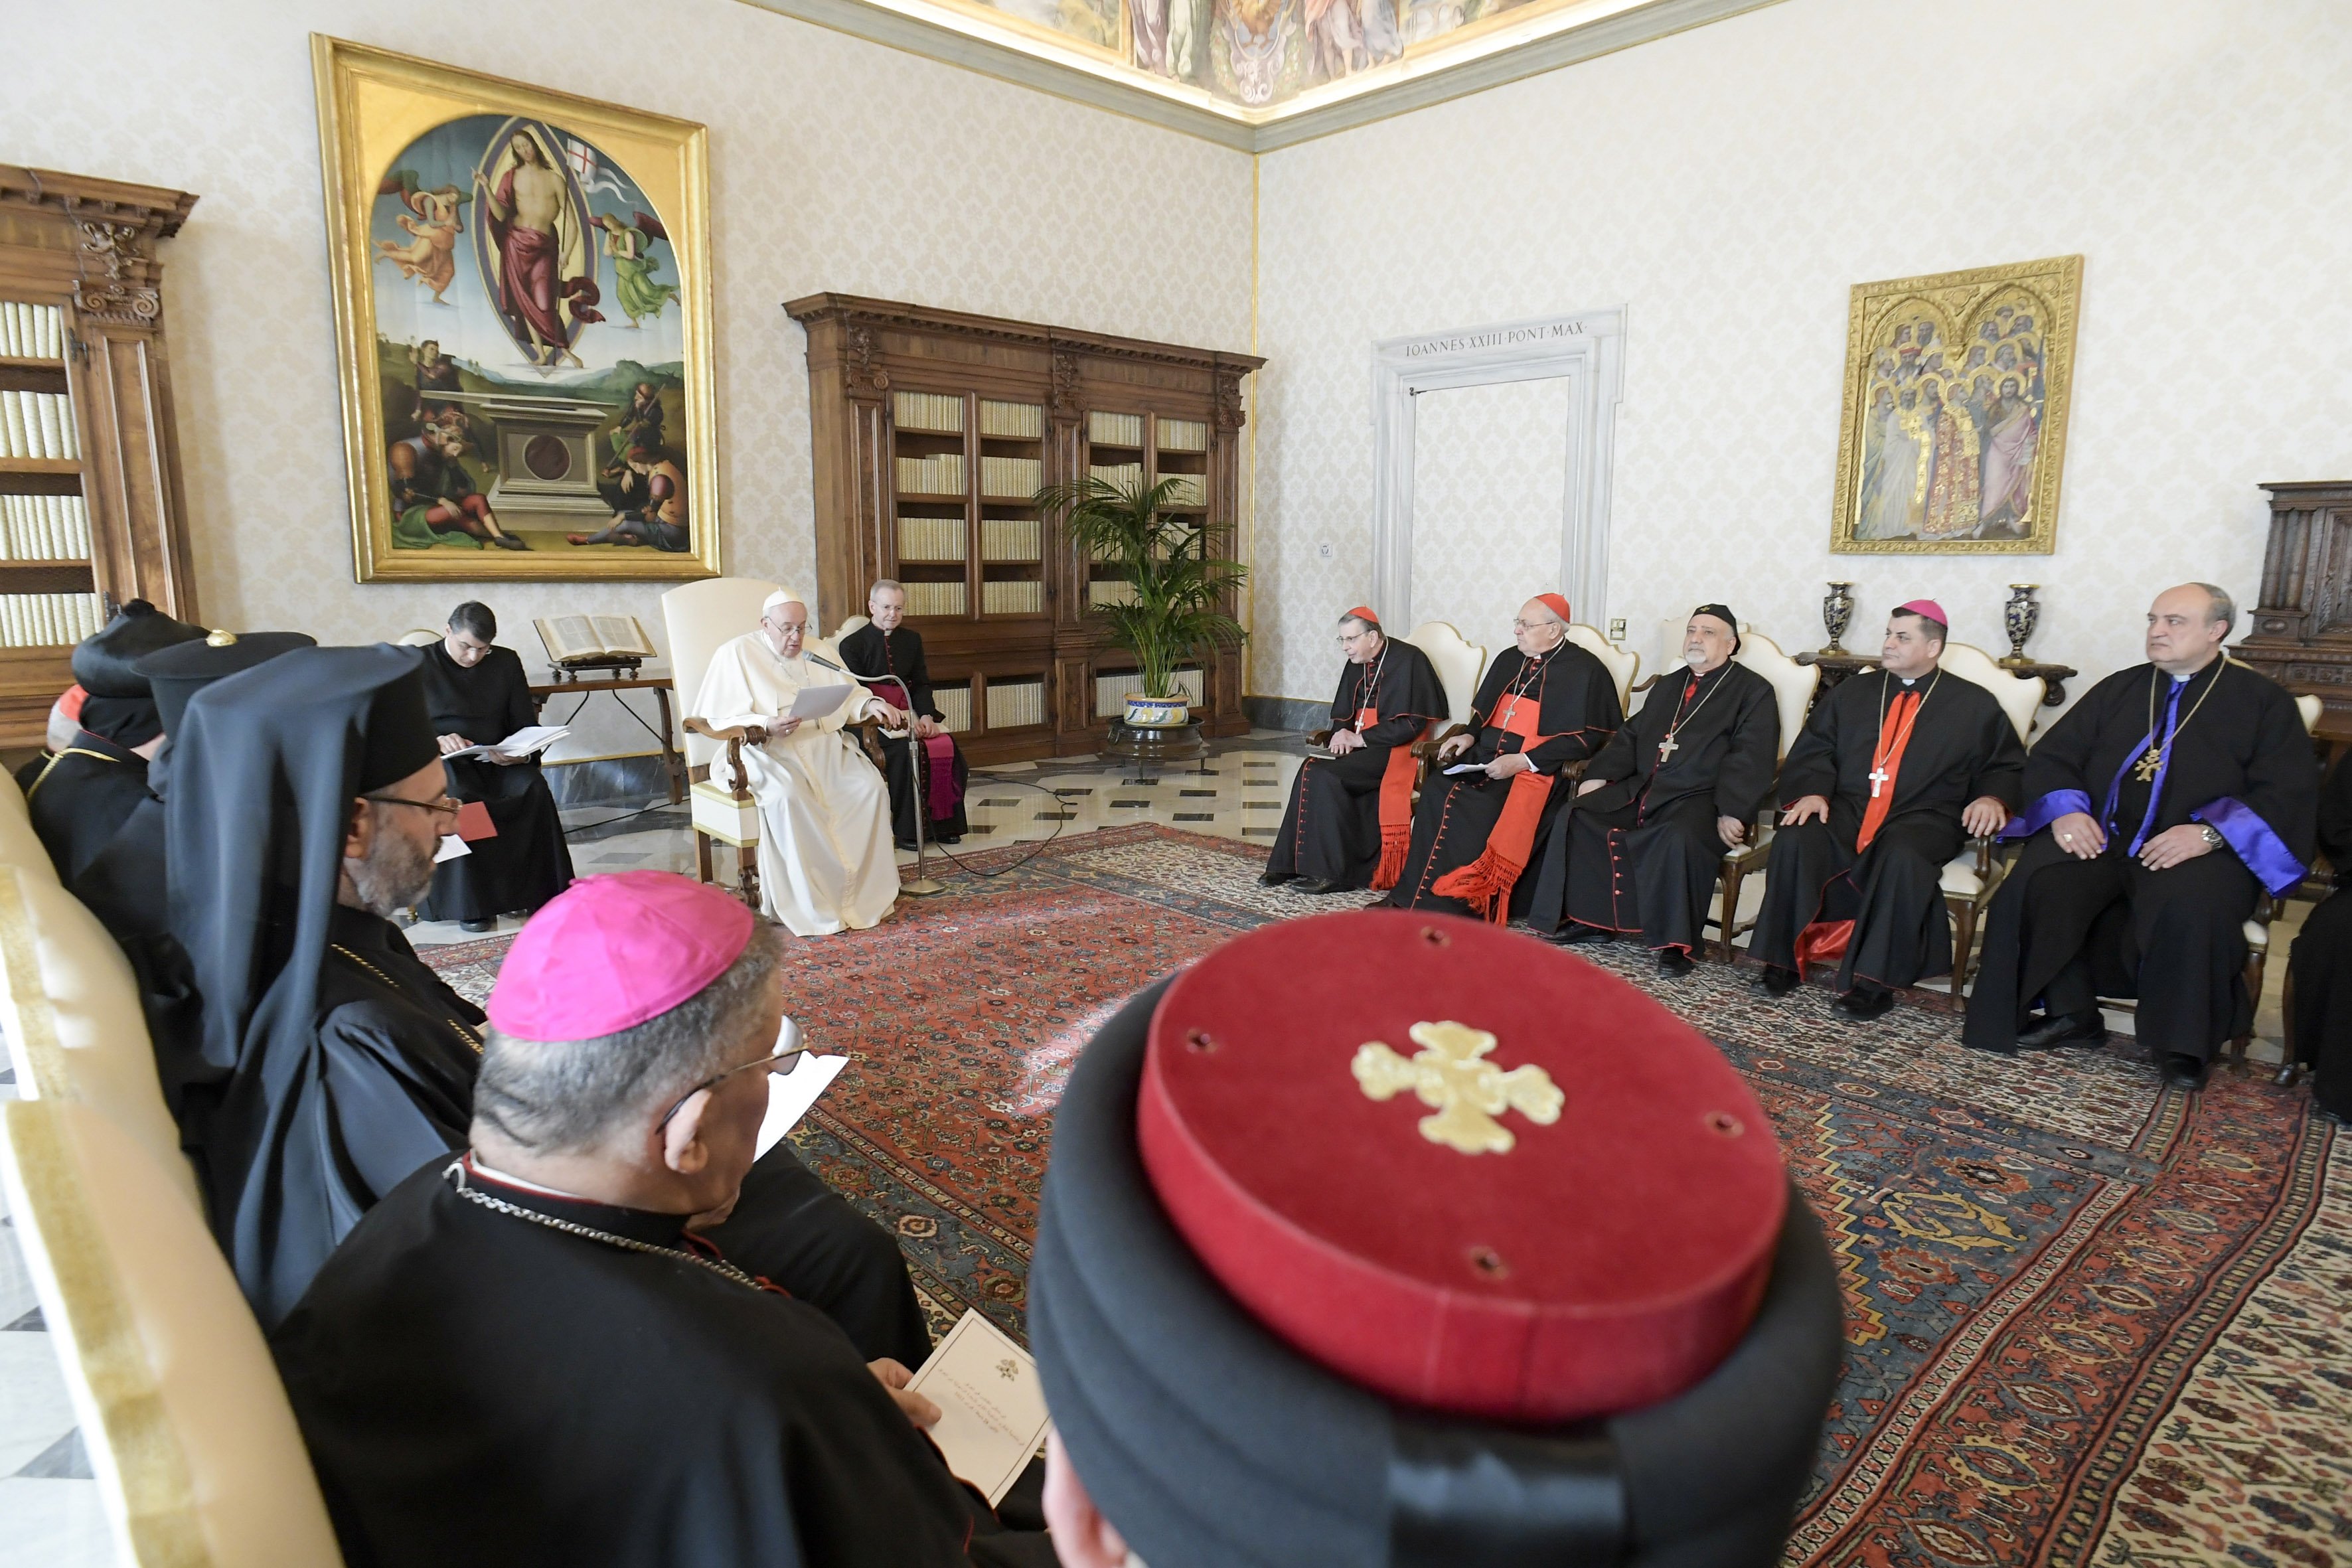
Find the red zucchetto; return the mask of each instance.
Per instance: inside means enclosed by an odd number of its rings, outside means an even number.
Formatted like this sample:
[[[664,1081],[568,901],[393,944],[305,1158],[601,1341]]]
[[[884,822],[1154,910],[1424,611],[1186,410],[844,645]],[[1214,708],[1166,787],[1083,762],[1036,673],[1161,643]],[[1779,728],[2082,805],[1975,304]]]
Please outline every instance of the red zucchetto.
[[[1141,1163],[1166,1213],[1205,1269],[1256,1319],[1307,1357],[1360,1384],[1408,1405],[1496,1420],[1561,1422],[1625,1411],[1674,1397],[1707,1376],[1742,1340],[1763,1296],[1790,1204],[1780,1152],[1760,1107],[1738,1073],[1704,1037],[1632,986],[1574,957],[1478,922],[1400,911],[1360,911],[1271,925],[1220,948],[1171,984],[1152,1017],[1135,1114]],[[1301,980],[1342,972],[1344,988]]]

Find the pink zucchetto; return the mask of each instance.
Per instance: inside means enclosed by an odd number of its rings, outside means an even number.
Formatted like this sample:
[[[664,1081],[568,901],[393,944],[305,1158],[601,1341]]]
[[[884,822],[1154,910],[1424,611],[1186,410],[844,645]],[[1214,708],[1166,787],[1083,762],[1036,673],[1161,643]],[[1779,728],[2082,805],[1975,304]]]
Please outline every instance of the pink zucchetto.
[[[687,1001],[715,981],[747,949],[755,921],[749,908],[719,889],[667,872],[639,870],[583,878],[532,915],[509,949],[488,1003],[488,1022],[507,1037],[531,1041],[574,1041],[605,1036],[643,1023]]]
[[[1898,606],[1895,614],[1906,613],[1924,616],[1941,626],[1948,626],[1951,623],[1948,616],[1939,603],[1931,599],[1922,598],[1907,602]]]

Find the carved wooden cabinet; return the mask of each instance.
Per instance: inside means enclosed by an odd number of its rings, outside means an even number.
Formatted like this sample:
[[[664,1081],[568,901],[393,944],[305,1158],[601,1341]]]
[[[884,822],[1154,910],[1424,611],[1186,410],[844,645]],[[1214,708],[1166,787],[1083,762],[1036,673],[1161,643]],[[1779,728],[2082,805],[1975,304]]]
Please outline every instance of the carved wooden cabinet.
[[[2259,605],[2252,614],[2248,636],[2231,651],[2296,695],[2318,694],[2325,705],[2315,733],[2325,741],[2352,742],[2352,480],[2264,483],[2271,499],[2270,530]]]
[[[1184,476],[1186,510],[1231,538],[1239,493],[1240,379],[1265,363],[1257,358],[828,293],[792,301],[783,308],[808,331],[820,612],[826,631],[864,609],[870,584],[886,576],[908,584],[909,625],[921,633],[941,709],[971,759],[982,763],[1096,752],[1128,686],[1133,659],[1109,644],[1090,607],[1120,591],[1108,568],[1086,559],[1031,500],[1038,488],[1097,473],[1117,482]],[[1207,735],[1244,734],[1238,652],[1224,652],[1184,678]]]
[[[0,626],[9,646],[0,646],[0,749],[38,745],[53,700],[71,683],[70,646],[122,602],[140,596],[181,619],[196,620],[155,247],[179,230],[197,198],[184,192],[0,164],[0,394],[11,395],[1,416],[0,465]]]

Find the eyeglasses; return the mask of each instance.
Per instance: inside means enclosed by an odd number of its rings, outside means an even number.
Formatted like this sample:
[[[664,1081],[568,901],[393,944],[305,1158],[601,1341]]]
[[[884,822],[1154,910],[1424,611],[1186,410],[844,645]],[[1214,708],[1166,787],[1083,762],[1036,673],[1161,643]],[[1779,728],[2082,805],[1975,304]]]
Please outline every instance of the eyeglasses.
[[[445,795],[435,801],[419,801],[390,796],[368,795],[362,798],[376,804],[397,805],[427,811],[438,816],[446,816],[455,818],[460,814],[463,803]]]
[[[811,1048],[806,1037],[795,1027],[783,1031],[777,1047],[766,1056],[721,1072],[693,1086],[666,1111],[657,1127],[663,1127],[697,1094],[712,1088],[739,1074],[763,1068],[774,1075],[789,1074],[796,1067],[798,1058]],[[793,1042],[788,1045],[781,1043],[785,1037]]]

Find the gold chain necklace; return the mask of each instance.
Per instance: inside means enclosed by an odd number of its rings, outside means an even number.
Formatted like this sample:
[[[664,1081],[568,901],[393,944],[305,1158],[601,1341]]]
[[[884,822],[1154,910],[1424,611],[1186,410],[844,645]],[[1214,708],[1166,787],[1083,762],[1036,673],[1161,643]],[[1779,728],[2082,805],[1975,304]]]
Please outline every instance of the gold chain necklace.
[[[330,942],[329,948],[378,980],[387,987],[409,1000],[408,994],[396,981],[356,952],[339,943]],[[436,1016],[451,1028],[477,1057],[481,1057],[484,1048],[479,1036],[461,1023],[436,1013]]]
[[[458,1195],[488,1209],[565,1233],[628,1250],[687,1260],[754,1290],[764,1289],[741,1269],[725,1260],[707,1258],[689,1250],[645,1242],[551,1216],[492,1197],[473,1188],[468,1183],[462,1158],[445,1169],[444,1178],[455,1177],[454,1187]]]
[[[2171,747],[2218,686],[2222,671],[2218,668],[2205,693],[2200,694],[2188,714],[2159,742],[2156,734],[2157,721],[2156,701],[2161,670],[2153,670],[2148,700],[2148,750],[2135,764],[2135,777],[2139,782],[2151,783],[2161,769]],[[2223,667],[2233,661],[2225,649],[2219,657]]]

